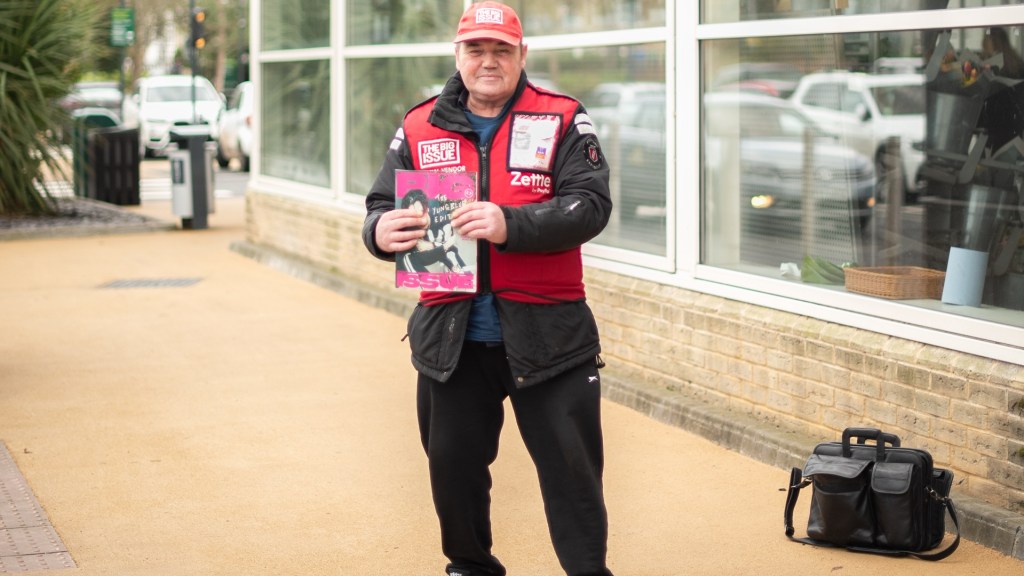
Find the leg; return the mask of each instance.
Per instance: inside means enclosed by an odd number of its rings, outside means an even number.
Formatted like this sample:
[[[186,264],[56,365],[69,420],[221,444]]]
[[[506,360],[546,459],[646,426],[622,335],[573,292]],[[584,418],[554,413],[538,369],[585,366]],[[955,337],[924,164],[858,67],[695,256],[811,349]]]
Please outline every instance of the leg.
[[[434,505],[440,522],[443,553],[451,562],[448,569],[466,575],[505,575],[505,569],[491,553],[490,500],[491,478],[488,467],[496,459],[503,418],[503,401],[506,395],[503,383],[498,379],[504,359],[503,347],[490,348],[476,344],[467,344],[463,349],[459,365],[449,380],[442,383],[420,375],[418,381],[418,409],[421,439],[427,454]],[[509,369],[505,363],[504,377],[509,378]]]
[[[511,391],[510,396],[522,437],[536,465],[553,545],[562,567],[569,576],[610,576],[606,563],[608,526],[603,494],[603,440],[600,415],[600,385],[596,363],[588,362],[548,381],[525,389]]]

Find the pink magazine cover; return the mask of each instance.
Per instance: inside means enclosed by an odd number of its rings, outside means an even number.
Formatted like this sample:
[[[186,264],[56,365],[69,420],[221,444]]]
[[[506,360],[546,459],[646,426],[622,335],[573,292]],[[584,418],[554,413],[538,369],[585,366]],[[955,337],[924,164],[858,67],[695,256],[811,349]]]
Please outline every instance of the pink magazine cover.
[[[460,237],[451,226],[451,213],[460,207],[475,200],[477,196],[477,174],[473,172],[450,173],[419,170],[398,170],[396,174],[396,208],[414,208],[423,212],[423,224],[426,234],[414,249],[396,253],[396,287],[439,292],[477,292],[477,241]]]

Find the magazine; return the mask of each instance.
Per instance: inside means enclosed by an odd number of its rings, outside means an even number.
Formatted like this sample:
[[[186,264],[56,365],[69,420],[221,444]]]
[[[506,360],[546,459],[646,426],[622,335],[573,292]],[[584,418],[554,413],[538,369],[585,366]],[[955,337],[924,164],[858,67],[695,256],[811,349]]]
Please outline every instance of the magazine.
[[[424,217],[423,224],[426,234],[414,249],[396,253],[396,287],[442,292],[477,292],[477,242],[458,235],[451,226],[451,213],[458,208],[475,200],[477,196],[477,174],[473,172],[450,173],[420,170],[397,170],[396,175],[396,208],[411,208],[421,210]]]

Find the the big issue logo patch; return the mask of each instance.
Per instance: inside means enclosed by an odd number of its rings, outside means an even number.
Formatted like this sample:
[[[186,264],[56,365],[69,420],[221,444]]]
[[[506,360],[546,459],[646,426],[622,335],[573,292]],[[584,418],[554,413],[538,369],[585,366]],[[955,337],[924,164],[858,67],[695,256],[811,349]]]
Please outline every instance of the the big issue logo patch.
[[[437,139],[418,143],[418,148],[420,168],[426,169],[460,164],[460,153],[459,144],[456,139]]]

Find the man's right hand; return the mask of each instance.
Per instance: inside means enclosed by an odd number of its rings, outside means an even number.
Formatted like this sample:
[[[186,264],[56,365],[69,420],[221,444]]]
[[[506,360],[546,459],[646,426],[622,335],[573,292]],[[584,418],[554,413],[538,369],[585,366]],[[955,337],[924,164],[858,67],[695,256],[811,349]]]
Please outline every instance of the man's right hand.
[[[425,215],[411,209],[395,209],[382,214],[377,222],[375,232],[375,241],[378,248],[385,252],[392,253],[410,250],[416,246],[418,241],[426,235],[426,228],[427,224]]]

